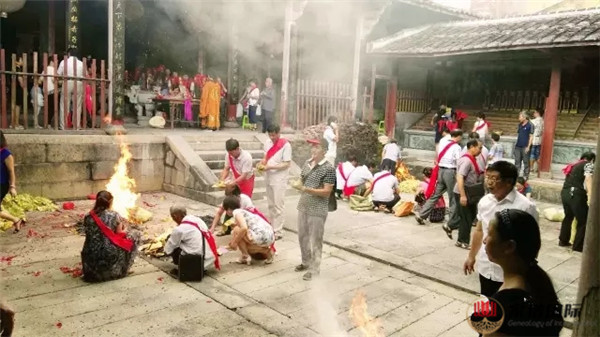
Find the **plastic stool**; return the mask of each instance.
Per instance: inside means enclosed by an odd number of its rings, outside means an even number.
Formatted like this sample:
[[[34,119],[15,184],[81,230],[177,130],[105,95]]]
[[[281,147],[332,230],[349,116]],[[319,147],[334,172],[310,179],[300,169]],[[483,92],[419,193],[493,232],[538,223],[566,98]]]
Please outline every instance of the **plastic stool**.
[[[380,121],[378,125],[378,133],[383,134],[385,134],[385,123],[384,121]]]
[[[249,123],[249,119],[248,115],[243,115],[242,120],[242,129],[249,129],[251,128],[251,124]]]

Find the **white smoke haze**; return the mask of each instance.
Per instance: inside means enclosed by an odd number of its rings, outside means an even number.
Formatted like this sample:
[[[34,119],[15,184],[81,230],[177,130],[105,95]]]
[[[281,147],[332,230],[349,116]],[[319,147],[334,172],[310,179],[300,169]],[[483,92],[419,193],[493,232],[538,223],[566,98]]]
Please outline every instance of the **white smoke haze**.
[[[332,296],[330,291],[327,290],[327,284],[321,279],[312,280],[313,283],[311,288],[308,293],[311,307],[309,311],[311,322],[314,323],[314,327],[320,335],[325,336],[345,337],[349,335],[340,325],[338,321],[338,317],[337,309],[340,305],[340,298]]]

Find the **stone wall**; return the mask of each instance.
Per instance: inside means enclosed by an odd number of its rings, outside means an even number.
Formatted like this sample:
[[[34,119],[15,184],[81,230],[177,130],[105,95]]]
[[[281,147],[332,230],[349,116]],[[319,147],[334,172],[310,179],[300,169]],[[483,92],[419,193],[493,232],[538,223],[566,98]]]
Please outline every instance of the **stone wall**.
[[[104,188],[114,171],[114,167],[120,157],[120,149],[118,139],[112,136],[100,135],[63,135],[59,136],[14,134],[6,136],[9,147],[15,158],[15,168],[17,179],[17,188],[20,193],[29,193],[59,200],[84,198],[88,195],[96,193]],[[164,173],[164,162],[165,152],[164,137],[156,136],[125,136],[123,140],[130,144],[132,159],[129,164],[130,175],[137,183],[137,192],[156,191],[162,189]]]

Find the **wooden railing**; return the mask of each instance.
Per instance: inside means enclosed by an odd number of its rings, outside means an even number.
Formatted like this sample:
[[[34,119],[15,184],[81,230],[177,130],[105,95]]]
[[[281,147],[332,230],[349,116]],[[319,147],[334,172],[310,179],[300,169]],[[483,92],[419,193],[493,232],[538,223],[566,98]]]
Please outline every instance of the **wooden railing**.
[[[487,92],[485,95],[484,106],[492,110],[499,111],[510,111],[533,110],[539,107],[544,108],[548,92],[523,90],[519,91],[512,91],[504,90],[502,91]],[[585,112],[585,107],[580,107],[580,96],[578,92],[570,91],[564,91],[560,93],[558,113],[574,113]]]
[[[103,127],[109,120],[107,112],[107,97],[109,81],[106,76],[106,69],[105,60],[90,59],[82,58],[83,73],[77,69],[78,62],[67,62],[67,56],[60,58],[55,54],[50,56],[46,53],[42,54],[41,61],[37,52],[22,55],[12,54],[8,61],[5,49],[0,49],[0,128],[33,128],[38,127],[59,129],[63,123],[65,129],[71,128],[75,129],[91,127]],[[42,92],[43,99],[43,110],[39,106],[39,99],[31,99],[30,90],[36,93]],[[63,73],[77,75],[73,76],[58,75],[58,68],[61,63],[65,65]],[[72,112],[81,110],[81,117],[77,127],[77,118]],[[49,66],[54,66],[54,75],[48,72]],[[54,87],[54,92],[48,92],[52,83]],[[30,118],[29,107],[34,108]],[[72,66],[73,70],[66,69],[67,65]],[[9,111],[11,116],[10,123],[8,119]],[[22,101],[18,96],[22,92]],[[11,68],[6,68],[9,63]]]
[[[340,122],[347,122],[353,120],[353,112],[351,108],[351,84],[328,82],[321,82],[306,80],[299,80],[297,87],[296,112],[296,128],[300,130],[312,125],[315,125],[324,122],[330,116],[336,116]]]
[[[414,90],[407,90],[399,89],[397,92],[397,98],[396,111],[409,112],[426,112],[430,109],[431,103],[430,99],[425,92],[422,92]]]

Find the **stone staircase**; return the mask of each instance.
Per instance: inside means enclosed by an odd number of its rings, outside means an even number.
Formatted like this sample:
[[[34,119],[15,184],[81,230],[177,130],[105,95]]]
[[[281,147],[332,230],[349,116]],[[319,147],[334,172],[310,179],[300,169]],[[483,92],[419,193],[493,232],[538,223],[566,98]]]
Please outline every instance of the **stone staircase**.
[[[215,132],[210,134],[205,134],[197,136],[188,135],[183,137],[194,151],[206,165],[210,168],[210,176],[205,179],[209,181],[216,181],[220,176],[222,170],[225,164],[225,142],[232,137],[238,140],[242,149],[248,151],[251,155],[255,166],[264,156],[263,143],[255,133],[242,133],[228,134]],[[204,192],[205,196],[204,201],[215,206],[220,204],[224,198],[224,190],[207,187]],[[266,184],[264,176],[258,175],[255,178],[255,184],[252,200],[260,200],[266,197]],[[297,192],[288,186],[286,195],[293,195]],[[209,174],[207,171],[204,175]]]

